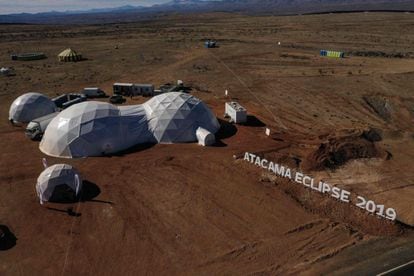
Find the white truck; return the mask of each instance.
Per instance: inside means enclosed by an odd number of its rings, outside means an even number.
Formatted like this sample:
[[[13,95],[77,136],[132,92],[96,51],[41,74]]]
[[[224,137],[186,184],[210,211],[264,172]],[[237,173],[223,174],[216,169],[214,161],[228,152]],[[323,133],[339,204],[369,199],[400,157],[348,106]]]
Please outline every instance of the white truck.
[[[59,112],[55,112],[35,119],[30,122],[27,126],[25,132],[26,136],[30,138],[32,140],[40,140],[42,137],[47,127],[53,118],[55,118]]]
[[[85,95],[88,98],[95,98],[106,97],[106,95],[104,91],[99,88],[95,87],[87,87],[89,88],[84,88],[81,94]]]

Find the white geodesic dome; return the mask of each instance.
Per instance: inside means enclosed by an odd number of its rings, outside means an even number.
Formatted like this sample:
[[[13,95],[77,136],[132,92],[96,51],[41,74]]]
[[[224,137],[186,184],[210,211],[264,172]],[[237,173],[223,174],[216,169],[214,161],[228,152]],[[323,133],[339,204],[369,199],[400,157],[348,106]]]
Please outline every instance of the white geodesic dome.
[[[9,120],[13,120],[15,122],[23,123],[27,123],[35,119],[54,112],[56,111],[56,106],[52,100],[46,96],[40,93],[31,92],[22,95],[15,99],[12,104],[9,111]]]
[[[60,185],[66,185],[63,190],[67,190],[68,187],[71,192],[78,196],[82,188],[82,180],[79,174],[76,169],[69,165],[65,164],[56,164],[46,168],[38,177],[36,187],[36,191],[41,203],[49,201],[56,191],[55,192],[56,187],[63,187]]]
[[[111,104],[93,101],[89,101],[74,105],[63,111],[54,118],[47,127],[39,147],[42,152],[51,156],[72,158],[75,157],[100,156],[115,153],[126,149],[140,142],[134,137],[139,136],[141,131],[147,131],[146,120],[139,120],[139,114],[145,113],[137,107],[134,114],[133,119],[127,115],[123,117],[119,108]]]
[[[175,143],[192,142],[197,141],[196,130],[200,127],[212,133],[216,133],[220,127],[219,123],[210,109],[200,100],[188,94],[180,92],[169,92],[152,98],[143,104],[147,114],[148,126],[158,143]]]

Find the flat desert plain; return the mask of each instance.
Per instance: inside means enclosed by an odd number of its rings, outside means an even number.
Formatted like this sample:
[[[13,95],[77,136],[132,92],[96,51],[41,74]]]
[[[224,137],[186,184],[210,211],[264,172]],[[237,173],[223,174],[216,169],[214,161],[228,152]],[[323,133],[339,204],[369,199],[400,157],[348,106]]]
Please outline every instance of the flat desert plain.
[[[160,16],[153,20],[119,24],[75,25],[0,25],[0,67],[14,67],[16,76],[0,77],[0,224],[8,227],[17,240],[14,247],[0,252],[0,275],[73,275],[98,274],[102,275],[183,274],[341,274],[362,272],[373,273],[384,271],[394,258],[387,255],[400,249],[396,263],[412,256],[403,249],[414,242],[414,176],[414,15],[407,13],[359,13],[277,17],[215,13],[211,14]],[[37,144],[24,136],[24,127],[13,127],[8,122],[8,110],[15,97],[27,92],[42,92],[52,97],[63,93],[78,92],[85,87],[100,87],[111,95],[113,82],[152,83],[156,86],[179,79],[192,88],[191,94],[203,100],[212,108],[222,125],[215,147],[201,147],[196,144],[152,145],[137,147],[114,156],[82,159],[58,159],[42,155]],[[281,177],[277,177],[243,160],[244,152],[251,152],[299,171],[396,210],[397,220],[392,222],[356,207],[354,203],[344,203]],[[43,168],[41,160],[44,156],[50,164],[65,163],[74,165],[88,182],[88,198],[78,203],[40,205],[35,193],[36,180]],[[236,100],[247,108],[249,116],[246,125],[232,125],[223,118],[225,101]],[[88,60],[74,63],[58,63],[57,54],[69,47],[79,52]],[[45,52],[47,59],[27,62],[10,60],[10,54],[18,52]],[[345,51],[344,59],[322,57],[318,54],[321,49]],[[202,45],[207,37],[218,40],[219,48],[207,49]],[[141,104],[149,98],[133,97],[124,104]],[[67,208],[73,208],[74,215],[68,215]],[[270,128],[270,136],[265,136],[265,128]]]

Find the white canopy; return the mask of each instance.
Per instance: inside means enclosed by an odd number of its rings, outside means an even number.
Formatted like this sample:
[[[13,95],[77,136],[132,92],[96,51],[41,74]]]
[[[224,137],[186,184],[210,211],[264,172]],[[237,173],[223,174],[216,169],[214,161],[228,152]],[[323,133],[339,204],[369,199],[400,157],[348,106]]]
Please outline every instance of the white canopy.
[[[57,164],[46,168],[40,175],[37,180],[36,191],[41,203],[49,201],[53,196],[63,196],[61,195],[56,195],[56,187],[61,187],[65,184],[70,190],[75,196],[78,196],[81,190],[82,186],[82,181],[79,174],[72,166],[65,164]]]
[[[198,99],[188,94],[177,92],[172,92],[157,96],[141,105],[119,107],[106,103],[90,101],[71,106],[56,116],[47,127],[39,147],[42,152],[51,156],[72,158],[76,157],[99,156],[116,153],[142,143],[174,143],[198,141],[196,133],[197,129],[201,127],[212,134],[216,133],[220,126],[214,115],[207,106]]]
[[[12,104],[9,111],[9,120],[13,120],[14,122],[27,123],[35,119],[54,112],[56,111],[56,106],[51,99],[44,95],[39,93],[31,92],[22,95],[15,99]]]
[[[64,62],[71,61],[79,61],[82,59],[82,55],[77,53],[77,52],[71,49],[72,48],[68,48],[64,50],[63,50],[58,56],[59,61],[66,61]]]

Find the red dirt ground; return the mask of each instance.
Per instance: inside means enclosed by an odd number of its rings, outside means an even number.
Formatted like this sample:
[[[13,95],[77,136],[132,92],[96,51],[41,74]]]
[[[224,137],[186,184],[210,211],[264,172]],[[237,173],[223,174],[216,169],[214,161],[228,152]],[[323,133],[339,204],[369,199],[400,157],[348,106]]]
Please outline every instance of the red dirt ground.
[[[244,152],[267,152],[269,157],[282,160],[293,167],[292,160],[299,159],[308,173],[397,209],[399,221],[414,225],[412,205],[413,185],[413,102],[412,96],[414,59],[351,57],[343,60],[325,59],[317,55],[320,47],[350,50],[365,48],[389,52],[400,51],[413,52],[413,34],[404,31],[414,24],[411,14],[363,14],[287,17],[256,17],[216,14],[184,18],[179,16],[152,22],[85,26],[0,26],[0,66],[14,66],[16,77],[0,78],[1,119],[0,126],[0,197],[0,224],[7,225],[17,238],[16,246],[0,253],[0,275],[108,274],[290,274],[323,271],[320,264],[335,264],[344,258],[341,253],[377,239],[385,245],[388,241],[409,239],[412,230],[406,226],[385,221],[346,204],[340,203],[280,178],[273,178],[254,166],[232,158]],[[50,164],[65,162],[74,165],[85,179],[99,187],[100,193],[91,200],[74,204],[48,204],[49,209],[39,205],[34,186],[42,168],[42,155],[37,144],[25,138],[23,129],[9,126],[6,121],[9,105],[18,95],[31,91],[39,91],[52,96],[57,93],[78,91],[85,86],[99,86],[109,92],[114,81],[125,81],[161,84],[176,79],[182,79],[194,87],[192,94],[206,101],[220,119],[224,111],[224,90],[229,89],[231,97],[240,101],[257,120],[253,125],[235,126],[223,123],[219,146],[204,148],[195,144],[157,145],[135,149],[116,156],[71,160],[46,157]],[[348,161],[333,170],[313,164],[315,150],[330,137],[341,137],[344,129],[357,133],[371,127],[382,129],[383,139],[373,145],[365,142],[356,144],[376,148],[375,155]],[[10,62],[8,55],[14,51],[43,51],[50,57],[46,60],[24,63]],[[78,50],[89,60],[71,64],[57,63],[55,55],[69,45]],[[203,37],[214,37],[221,41],[220,48],[208,50],[202,48]],[[385,101],[392,108],[383,113],[375,109],[375,103]],[[264,124],[272,129],[272,138],[264,135]],[[69,216],[65,210],[71,206],[79,216]],[[377,101],[366,103],[364,96],[380,97]],[[145,99],[137,98],[127,102],[136,104]],[[386,152],[392,153],[392,158],[386,159]],[[282,41],[282,47],[276,46],[277,41]]]

